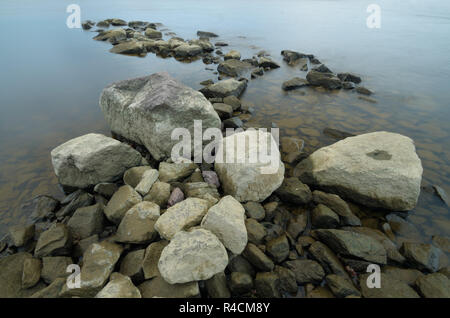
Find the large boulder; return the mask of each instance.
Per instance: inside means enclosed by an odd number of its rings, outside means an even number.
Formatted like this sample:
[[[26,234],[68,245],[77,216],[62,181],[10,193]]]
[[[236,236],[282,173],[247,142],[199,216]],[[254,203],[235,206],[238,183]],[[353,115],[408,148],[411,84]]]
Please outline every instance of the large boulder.
[[[84,188],[95,185],[102,182],[110,182],[119,179],[125,171],[129,168],[140,164],[142,157],[138,152],[128,145],[106,136],[99,134],[90,133],[70,140],[52,150],[51,155],[54,171],[62,185],[80,188]]]
[[[202,221],[201,226],[215,234],[229,251],[235,254],[240,254],[245,248],[247,244],[247,232],[245,224],[245,211],[242,205],[235,199],[231,196],[225,196],[215,205],[210,208]]]
[[[319,72],[315,70],[312,70],[307,74],[306,78],[309,84],[313,85],[314,86],[321,86],[328,89],[338,89],[342,87],[342,83],[340,79],[333,74],[331,73],[327,73]]]
[[[229,96],[234,96],[239,97],[243,93],[247,86],[247,81],[239,81],[235,79],[231,78],[229,79],[220,81],[214,84],[205,87],[199,90],[208,98],[223,98]]]
[[[220,128],[221,122],[210,102],[198,92],[184,85],[165,72],[160,72],[149,76],[126,80],[111,84],[103,90],[100,99],[100,106],[112,131],[126,138],[145,146],[155,159],[160,160],[171,156],[172,147],[180,141],[171,139],[172,131],[176,128],[187,128],[193,136],[194,129],[194,120],[201,120],[203,130],[211,127]]]
[[[299,177],[304,182],[324,189],[367,206],[392,210],[403,211],[414,208],[418,200],[423,169],[419,158],[416,153],[413,141],[409,138],[396,133],[384,132],[374,132],[344,139],[330,146],[319,149],[297,165],[294,171],[294,175]]]
[[[246,201],[254,201],[261,202],[271,195],[283,182],[285,169],[283,164],[280,159],[280,154],[276,143],[272,135],[266,132],[249,129],[244,132],[237,133],[223,139],[220,145],[216,156],[215,169],[218,175],[225,193],[231,195],[241,202]],[[265,142],[267,145],[267,151],[262,151],[261,147]],[[267,157],[268,160],[264,160],[263,156]],[[236,146],[239,151],[234,151]]]
[[[171,284],[185,283],[195,281],[206,280],[218,273],[223,272],[228,263],[228,256],[225,248],[216,236],[209,231],[202,229],[196,229],[189,232],[181,231],[176,234],[168,245],[163,250],[158,264],[158,268],[164,280]]]

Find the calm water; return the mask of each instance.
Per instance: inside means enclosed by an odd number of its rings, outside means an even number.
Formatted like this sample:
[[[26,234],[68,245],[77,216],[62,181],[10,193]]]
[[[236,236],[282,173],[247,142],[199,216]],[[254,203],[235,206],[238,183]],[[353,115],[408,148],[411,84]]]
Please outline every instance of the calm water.
[[[163,27],[186,39],[194,38],[197,30],[212,31],[220,35],[220,39],[231,44],[227,49],[238,49],[245,59],[264,48],[283,68],[268,72],[261,78],[250,82],[243,99],[254,104],[256,112],[250,123],[270,125],[274,121],[282,130],[282,134],[297,136],[306,139],[306,150],[311,151],[335,141],[322,134],[324,128],[329,127],[356,133],[384,130],[405,134],[414,139],[424,167],[424,185],[438,184],[450,194],[450,111],[449,102],[450,58],[450,2],[446,0],[415,1],[411,0],[376,1],[381,7],[381,29],[366,28],[366,8],[373,0],[240,1],[236,0],[220,1],[103,1],[76,1],[81,7],[82,19],[100,20],[113,17],[164,23]],[[199,81],[217,77],[207,70],[201,60],[187,64],[149,54],[145,59],[108,53],[111,44],[93,41],[94,33],[66,27],[66,6],[75,1],[2,0],[0,4],[0,36],[3,40],[0,55],[0,235],[9,225],[25,221],[20,205],[37,194],[51,194],[62,197],[51,167],[50,150],[68,139],[90,132],[110,133],[98,106],[98,99],[103,88],[112,82],[165,70],[186,84],[196,89],[200,88]],[[365,86],[375,91],[376,104],[358,99],[357,93],[344,91],[330,93],[308,88],[284,94],[280,84],[289,78],[306,74],[281,62],[280,52],[283,48],[314,54],[335,72],[350,71],[361,75]],[[432,194],[422,191],[419,206],[410,213],[410,220],[418,226],[426,241],[434,234],[450,235],[449,210]]]

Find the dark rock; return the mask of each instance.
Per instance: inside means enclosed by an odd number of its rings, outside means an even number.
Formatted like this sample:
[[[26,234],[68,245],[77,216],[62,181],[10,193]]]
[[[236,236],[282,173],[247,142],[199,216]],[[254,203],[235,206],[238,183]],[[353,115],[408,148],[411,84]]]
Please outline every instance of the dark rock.
[[[71,216],[76,210],[82,207],[90,206],[90,205],[94,204],[94,197],[90,194],[81,190],[79,190],[78,192],[77,190],[77,195],[71,200],[69,204],[64,207],[56,213],[56,216],[59,217]],[[60,202],[63,204],[65,203]]]
[[[314,86],[321,86],[328,89],[338,89],[342,87],[342,84],[340,80],[334,74],[328,73],[323,73],[312,70],[307,74],[306,78],[309,83]]]
[[[279,284],[280,290],[291,294],[296,294],[298,289],[295,274],[289,269],[288,268],[276,265],[274,269],[274,272],[278,275],[279,279]]]
[[[227,119],[223,121],[223,124],[225,128],[234,128],[234,129],[238,128],[242,128],[244,124],[240,118],[238,117],[234,117]]]
[[[328,127],[324,129],[323,132],[326,136],[333,138],[337,140],[346,139],[344,138],[355,136],[354,134],[349,133],[341,131],[336,129],[330,128],[328,128]]]
[[[307,58],[311,59],[315,56],[309,54],[309,55],[293,51],[289,50],[283,50],[282,52],[281,50],[281,55],[283,55],[283,60],[287,62],[289,65],[293,66],[298,64],[302,58]]]
[[[103,196],[108,199],[110,199],[114,193],[118,190],[119,187],[116,184],[112,183],[99,183],[94,187],[94,191],[99,194]]]
[[[204,94],[205,97],[210,98],[223,98],[232,95],[239,97],[243,93],[247,86],[247,83],[244,81],[238,81],[234,79],[226,79],[228,80],[223,80],[216,83],[200,89],[200,92]]]
[[[36,257],[53,256],[62,255],[69,255],[72,244],[71,236],[68,229],[66,225],[58,223],[52,226],[46,231],[41,234],[37,242],[34,253]]]
[[[348,278],[347,272],[339,259],[333,252],[333,251],[320,241],[314,241],[310,246],[308,250],[312,257],[319,262],[327,274],[334,274],[342,276]]]
[[[321,65],[313,68],[312,70],[317,71],[315,72],[326,73],[332,73],[332,72],[326,65],[322,64]]]
[[[338,78],[343,82],[349,82],[357,84],[361,83],[361,78],[358,76],[351,73],[341,73],[337,74]]]
[[[217,69],[219,73],[230,76],[231,77],[236,77],[240,76],[251,68],[251,64],[233,58],[234,59],[229,59],[219,63],[218,67]]]
[[[81,257],[87,249],[92,243],[98,243],[99,241],[99,236],[96,234],[89,237],[79,241],[79,242],[74,245],[73,252],[73,256],[76,257]]]
[[[95,24],[96,23],[90,20],[86,20],[88,21],[83,21],[81,24],[83,30],[88,30],[92,28]]]
[[[348,204],[337,195],[333,194],[329,194],[318,190],[314,190],[313,193],[313,199],[314,203],[319,204],[323,204],[331,209],[340,216],[343,224],[347,225],[356,226],[360,226],[361,222],[359,218],[355,216],[348,206]]]
[[[361,293],[356,288],[353,284],[352,281],[345,277],[333,274],[331,274],[326,276],[326,279],[328,286],[333,293],[337,298],[344,298],[348,296],[361,296]]]
[[[253,287],[253,281],[251,276],[245,273],[239,272],[232,272],[230,276],[229,287],[231,291],[234,295],[241,295],[250,292]]]
[[[250,242],[256,245],[262,244],[263,240],[267,233],[266,228],[255,220],[256,219],[249,218],[245,220],[245,224],[247,232],[248,238],[248,242]]]
[[[337,228],[339,225],[339,216],[334,212],[326,206],[322,204],[318,204],[313,210],[311,214],[311,218],[312,226],[315,228]]]
[[[306,80],[298,77],[295,77],[291,79],[284,82],[283,81],[282,88],[283,90],[288,91],[303,87],[310,85],[308,84],[310,83]]]
[[[258,62],[259,67],[263,67],[264,69],[268,68],[271,69],[275,69],[280,67],[278,64],[271,59],[267,57],[261,57]]]
[[[197,282],[192,282],[181,284],[170,284],[165,281],[161,276],[158,276],[153,279],[147,280],[138,286],[139,291],[141,292],[142,298],[152,298],[156,297],[169,298],[194,298],[200,296],[200,292],[199,287]]]
[[[418,243],[404,242],[400,250],[400,251],[407,260],[410,265],[422,271],[436,272],[439,268],[439,263],[442,252],[440,249],[430,244]]]
[[[295,215],[288,220],[286,231],[290,236],[294,241],[301,233],[305,231],[307,225],[308,219],[308,215],[306,211],[305,212]]]
[[[103,205],[97,203],[97,204],[90,206],[84,207],[77,209],[67,224],[70,232],[73,238],[80,239],[84,239],[91,236],[95,234],[100,234],[103,230],[104,219],[103,210]]]
[[[145,248],[129,252],[122,260],[120,266],[120,273],[126,276],[130,277],[133,283],[137,284],[141,283],[144,279],[143,264],[145,252]]]
[[[307,185],[302,183],[299,179],[295,177],[285,178],[282,184],[275,192],[280,199],[286,202],[294,204],[300,204],[300,205],[309,203],[312,199],[312,195],[310,190]]]
[[[262,205],[258,202],[249,201],[243,205],[245,209],[247,217],[252,218],[258,221],[262,221],[265,217],[265,210]]]
[[[273,223],[267,222],[262,222],[261,224],[265,227],[267,231],[267,236],[266,234],[265,241],[267,242],[280,236],[284,233],[284,229],[279,225]]]
[[[320,283],[326,274],[320,264],[312,260],[302,259],[304,260],[297,260],[289,261],[285,262],[285,266],[291,270],[295,274],[296,280],[298,284],[315,283]]]
[[[22,208],[25,214],[30,215],[30,220],[33,222],[37,222],[50,217],[53,213],[59,206],[59,201],[49,196],[42,195],[35,198],[25,204]]]
[[[163,249],[167,246],[169,242],[164,240],[162,240],[157,242],[151,243],[146,249],[144,258],[142,264],[143,271],[145,279],[151,279],[160,275],[158,267],[158,263]]]
[[[343,88],[348,90],[356,88],[356,85],[354,83],[350,82],[343,82],[342,85]]]
[[[233,110],[233,111],[237,111],[241,106],[241,102],[236,96],[230,95],[232,96],[227,96],[224,98],[223,99],[223,103],[231,106]]]
[[[41,260],[36,258],[30,257],[31,258],[26,258],[23,263],[22,283],[22,287],[23,289],[27,289],[36,285],[38,282],[41,276],[42,263]]]
[[[363,297],[368,298],[419,298],[419,295],[407,284],[388,275],[381,273],[380,279],[381,281],[381,288],[369,288],[367,285],[367,281],[370,275],[371,274],[365,274],[361,275],[360,280],[360,287]]]
[[[416,284],[418,288],[421,295],[426,298],[450,298],[450,280],[444,275],[440,273],[432,273],[434,274],[425,275],[417,279]]]
[[[266,247],[267,252],[272,259],[277,263],[281,263],[283,261],[288,257],[289,253],[289,243],[285,235],[284,235],[277,238],[271,240],[267,242]]]
[[[214,298],[230,298],[231,296],[230,292],[227,286],[227,282],[225,274],[222,272],[215,275],[211,278],[205,281],[205,286],[209,297]]]
[[[373,94],[374,93],[370,90],[364,87],[360,86],[356,88],[356,92],[360,94],[367,95],[369,96]]]
[[[213,106],[214,109],[217,113],[221,119],[226,119],[231,118],[233,114],[233,110],[232,106],[222,103],[214,103]]]
[[[110,20],[110,24],[114,26],[123,26],[127,25],[127,22],[121,19],[115,18],[111,19]]]
[[[254,282],[256,293],[259,297],[266,298],[277,298],[281,297],[280,292],[280,282],[279,278],[277,274],[273,272],[258,272]]]
[[[67,283],[67,279],[65,278],[58,278],[52,282],[50,285],[36,292],[29,297],[31,298],[59,298],[59,295],[62,289]]]
[[[218,35],[212,32],[204,31],[197,31],[197,36],[201,38],[203,37],[208,38],[214,37],[218,37]]]
[[[386,266],[382,268],[382,272],[387,275],[391,276],[398,280],[400,280],[408,284],[409,286],[414,287],[415,284],[418,278],[423,276],[425,275],[418,270],[416,269],[406,269],[390,266]]]
[[[266,256],[257,246],[251,243],[248,243],[245,249],[242,254],[250,263],[258,269],[262,271],[272,271],[274,267],[274,264],[271,259]]]
[[[9,237],[13,246],[17,247],[21,247],[27,244],[34,236],[35,232],[35,228],[34,224],[30,224],[32,225],[19,225],[13,226],[9,228]]]
[[[251,264],[243,257],[239,255],[231,259],[228,265],[228,270],[231,272],[240,272],[245,273],[253,277],[255,276],[255,271]]]
[[[216,46],[221,46],[219,47],[228,46],[228,43],[223,42],[219,41],[220,42],[216,42],[215,45]]]
[[[48,284],[50,284],[58,278],[63,277],[67,277],[70,273],[67,272],[67,268],[70,264],[74,264],[72,258],[63,256],[57,256],[53,257],[42,257],[42,269],[41,276],[44,281]]]

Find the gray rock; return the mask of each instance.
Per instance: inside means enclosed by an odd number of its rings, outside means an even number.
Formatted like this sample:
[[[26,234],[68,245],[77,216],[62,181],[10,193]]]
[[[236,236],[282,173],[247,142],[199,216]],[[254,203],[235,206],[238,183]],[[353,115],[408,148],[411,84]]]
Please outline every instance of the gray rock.
[[[281,298],[280,289],[280,282],[279,278],[277,274],[273,272],[259,272],[256,276],[254,283],[256,293],[259,297],[266,298]]]
[[[260,57],[259,61],[258,62],[259,67],[267,68],[271,69],[275,69],[280,67],[278,64],[271,59],[267,57]]]
[[[219,63],[217,70],[220,74],[223,74],[232,77],[238,77],[249,71],[251,68],[251,64],[248,63],[237,59],[231,58],[233,59],[228,59]],[[221,96],[224,97],[226,96]]]
[[[144,197],[144,201],[148,201],[153,202],[157,204],[161,207],[165,207],[167,203],[171,193],[170,192],[170,184],[164,182],[160,182],[156,181],[153,185],[148,194]]]
[[[201,46],[197,45],[186,44],[182,44],[174,49],[175,57],[182,58],[188,58],[196,56],[200,54],[203,50]]]
[[[284,235],[283,235],[279,237],[271,240],[267,242],[266,247],[267,254],[277,263],[281,263],[283,261],[288,257],[289,253],[289,243],[286,236]]]
[[[141,180],[137,186],[135,188],[136,191],[143,196],[145,196],[150,190],[153,184],[155,183],[159,176],[159,174],[158,170],[154,169],[150,169],[150,170],[145,171],[142,176]]]
[[[9,228],[9,237],[11,241],[13,246],[17,247],[21,247],[27,244],[34,236],[35,232],[35,228],[34,224],[30,224],[32,225],[19,225],[13,226]]]
[[[146,49],[143,43],[135,40],[129,40],[131,41],[127,41],[119,43],[118,44],[113,46],[109,51],[112,53],[123,54],[137,54],[146,53]]]
[[[387,275],[391,276],[398,280],[400,280],[408,284],[409,286],[414,287],[418,278],[424,276],[424,274],[418,270],[416,269],[406,269],[390,266],[384,266],[382,270],[383,273]]]
[[[229,285],[231,292],[235,295],[242,295],[247,293],[251,291],[253,287],[253,281],[251,276],[246,273],[238,272],[232,272],[230,276]]]
[[[354,257],[362,259],[368,262],[372,262],[380,264],[387,264],[387,257],[385,247],[376,240],[366,235],[354,232],[332,229],[321,229],[315,231],[321,241],[331,248],[335,253],[350,257]]]
[[[61,291],[60,296],[65,297],[77,296],[80,297],[93,297],[103,288],[112,272],[123,250],[121,246],[107,241],[104,241],[100,243],[93,243],[83,255],[83,264],[80,275],[80,288],[76,288],[70,289],[66,284]]]
[[[250,202],[245,203],[244,206],[246,213],[247,217],[252,218],[258,221],[262,221],[265,217],[265,210],[263,206],[258,202],[248,201]]]
[[[245,220],[245,224],[248,238],[248,242],[250,242],[256,245],[259,245],[263,243],[264,238],[267,234],[267,231],[265,227],[259,223],[254,219],[250,218],[249,218]]]
[[[174,128],[187,128],[193,135],[194,120],[201,120],[203,129],[212,127],[220,128],[220,119],[210,103],[204,96],[174,79],[167,72],[153,74],[149,76],[122,81],[110,85],[104,89],[100,98],[100,106],[112,131],[128,139],[144,145],[153,157],[157,160],[170,157],[173,146],[179,142],[170,138]]]
[[[442,251],[438,248],[430,244],[420,243],[404,242],[400,250],[402,254],[407,260],[410,265],[422,271],[436,272],[439,268],[440,258]]]
[[[280,290],[294,295],[297,293],[298,289],[297,283],[295,274],[289,269],[288,268],[276,265],[274,269],[274,272],[278,275],[279,281],[279,286]]]
[[[23,207],[22,206],[23,211],[29,215],[32,222],[37,222],[43,219],[47,218],[57,209],[59,205],[59,201],[49,196],[42,195],[35,198],[25,203]]]
[[[78,208],[89,206],[95,203],[94,197],[89,193],[85,192],[82,190],[77,190],[77,191],[71,194],[64,199],[61,203],[61,204],[65,204],[64,201],[68,200],[71,202],[65,206],[56,213],[56,216],[59,217],[71,216]]]
[[[126,40],[127,37],[125,29],[118,28],[105,31],[100,32],[100,33],[92,39],[100,41],[105,41],[107,40],[113,43],[121,41]]]
[[[273,270],[275,265],[274,265],[273,261],[269,258],[255,245],[251,243],[248,243],[242,254],[250,263],[258,269],[262,271],[271,271]]]
[[[313,210],[311,214],[311,221],[314,228],[337,228],[339,225],[340,220],[338,215],[326,206],[322,204],[318,204]]]
[[[155,239],[158,234],[154,228],[157,221],[160,215],[160,208],[156,203],[145,201],[137,204],[127,211],[118,227],[115,239],[117,242],[137,244],[143,244],[148,243]]]
[[[145,172],[152,169],[150,166],[139,166],[137,167],[133,167],[125,171],[123,178],[124,183],[134,188],[138,185],[142,178]]]
[[[225,248],[213,233],[203,229],[195,229],[189,232],[181,231],[175,234],[170,243],[164,249],[161,254],[158,264],[158,268],[161,275],[168,283],[173,284],[184,283],[201,280],[206,280],[218,273],[223,271],[228,263],[228,256]]]
[[[333,251],[320,241],[314,241],[310,246],[308,250],[312,257],[320,263],[326,273],[330,274],[334,274],[345,277],[345,278],[349,278],[347,272],[339,259],[333,252]]]
[[[197,36],[201,38],[203,37],[205,38],[218,37],[218,35],[212,32],[204,31],[197,31]]]
[[[290,178],[285,178],[283,182],[279,188],[275,192],[279,198],[283,201],[294,204],[303,205],[309,203],[312,199],[312,195],[310,190],[308,186],[300,181],[297,177],[292,177]]]
[[[239,255],[234,257],[229,261],[228,268],[230,272],[238,272],[245,273],[253,277],[255,276],[255,271],[251,264],[250,264],[243,256]]]
[[[222,272],[215,275],[211,278],[205,281],[205,285],[207,293],[208,293],[209,297],[214,298],[230,298],[230,292],[227,286],[227,282],[225,274]]]
[[[318,190],[314,190],[313,193],[313,199],[314,203],[318,204],[322,204],[326,206],[332,210],[339,215],[341,220],[343,224],[354,226],[360,226],[361,222],[359,218],[353,214],[347,203],[343,200],[337,195],[333,194],[329,194]]]
[[[353,285],[352,281],[345,277],[333,274],[331,274],[326,276],[326,279],[328,287],[330,288],[334,295],[338,298],[344,298],[348,296],[361,296],[361,294],[357,288]]]
[[[303,87],[310,85],[308,84],[310,83],[306,80],[298,77],[295,77],[291,79],[284,82],[283,81],[282,88],[283,90],[288,91]]]
[[[218,114],[221,119],[224,119],[231,118],[233,113],[233,108],[229,105],[222,103],[214,103],[213,105],[214,109]]]
[[[338,73],[337,75],[340,80],[344,82],[351,82],[357,84],[361,83],[361,78],[358,76],[354,74],[350,73]]]
[[[309,55],[293,51],[289,50],[284,50],[280,52],[283,57],[283,60],[287,62],[290,66],[293,66],[298,65],[302,58],[313,58],[313,55]]]
[[[326,65],[322,64],[318,66],[317,66],[312,69],[313,70],[317,72],[324,73],[332,73],[332,72]]]
[[[241,59],[241,55],[240,52],[239,52],[235,50],[232,50],[230,51],[224,55],[224,60],[234,59],[239,60]]]
[[[181,163],[173,163],[161,162],[159,166],[159,177],[160,181],[169,183],[173,182],[180,181],[185,178],[192,174],[197,167],[196,163],[191,162]]]
[[[158,263],[162,252],[169,242],[164,240],[152,243],[146,248],[144,257],[142,265],[143,270],[145,279],[151,279],[160,275],[158,268]]]
[[[112,183],[98,183],[94,188],[94,192],[95,192],[103,196],[108,199],[110,199],[114,193],[118,190],[118,186],[116,184]]]
[[[121,177],[125,170],[140,163],[142,159],[141,155],[131,147],[114,139],[98,134],[92,133],[72,139],[57,147],[51,151],[52,162],[55,174],[57,175],[59,182],[63,185],[72,187],[83,188],[95,185],[102,182],[109,182],[114,181]]]
[[[247,131],[234,134],[223,139],[216,154],[215,170],[218,175],[225,193],[231,195],[241,202],[246,201],[263,201],[268,197],[281,185],[284,178],[284,165],[281,161],[277,145],[271,134],[266,132],[253,130],[247,130]],[[267,150],[272,149],[270,152],[271,163],[270,167],[261,160],[256,160],[256,163],[249,163],[248,157],[260,158],[261,155],[258,150],[258,144],[268,143]],[[234,149],[235,145],[242,142],[245,142],[245,151],[235,152]],[[232,159],[230,163],[222,159]],[[228,152],[232,152],[233,156],[227,155]]]
[[[303,259],[301,260],[297,260],[289,261],[285,262],[285,266],[292,271],[295,275],[297,283],[301,285],[308,283],[320,283],[326,274],[320,264],[312,260]]]
[[[57,256],[53,257],[42,257],[42,269],[41,276],[44,281],[48,284],[50,284],[58,278],[63,277],[63,278],[68,276],[67,268],[70,264],[74,264],[72,258],[63,256]]]
[[[247,83],[244,81],[240,81],[233,79],[228,79],[226,80],[222,80],[212,85],[200,89],[200,92],[208,98],[215,98],[219,97],[221,98],[232,95],[238,97],[243,93],[247,86]]]
[[[106,286],[96,294],[95,298],[141,298],[141,294],[138,288],[134,286],[130,278],[119,273],[112,273],[110,280]]]
[[[241,102],[236,96],[230,95],[232,96],[228,96],[224,98],[223,99],[223,103],[224,103],[231,106],[233,110],[234,111],[238,110],[241,106]]]
[[[210,208],[204,217],[201,223],[201,227],[210,231],[217,236],[224,246],[234,254],[241,254],[247,244],[247,232],[245,224],[245,211],[241,204],[230,195],[224,197],[215,205]]]
[[[23,262],[22,285],[22,289],[27,289],[36,285],[38,282],[41,276],[42,263],[40,259],[36,258],[28,257],[30,258],[25,258]]]
[[[104,213],[108,219],[115,224],[119,224],[126,213],[130,208],[142,201],[141,197],[130,185],[125,185],[120,187],[118,191],[114,193],[113,197],[111,199],[108,203],[104,210]]]
[[[120,273],[124,275],[129,277],[134,283],[138,283],[144,281],[143,267],[143,263],[146,249],[138,249],[140,250],[135,250],[128,253],[126,255],[123,259],[120,264]]]
[[[342,84],[339,78],[337,78],[334,74],[330,73],[324,73],[313,70],[310,70],[307,75],[306,78],[309,84],[315,86],[321,86],[328,89],[338,89],[342,87]]]
[[[97,204],[90,206],[80,208],[76,210],[72,217],[68,221],[67,225],[71,234],[73,238],[84,239],[91,236],[95,234],[99,234],[103,231],[104,219],[103,208],[103,204]]]
[[[72,244],[72,239],[68,229],[65,224],[58,223],[51,226],[48,230],[44,232],[40,235],[35,248],[34,256],[37,257],[51,256],[62,255],[68,255],[70,251]]]
[[[149,27],[145,29],[145,36],[151,39],[160,39],[162,38],[162,34],[161,32]]]
[[[199,297],[200,293],[198,282],[191,282],[183,284],[170,284],[165,281],[162,277],[158,276],[153,279],[145,281],[145,282],[138,286],[138,288],[141,292],[142,298],[156,298],[154,297],[163,298],[194,298]]]
[[[177,232],[188,229],[199,224],[207,212],[209,206],[207,201],[196,198],[187,198],[187,199],[167,209],[166,212],[161,215],[155,224],[156,231],[164,238],[170,241]]]
[[[444,275],[440,273],[432,273],[434,274],[425,275],[417,279],[416,284],[418,288],[421,295],[426,298],[450,298],[450,280]]]
[[[381,288],[368,288],[367,283],[370,274],[364,274],[360,276],[360,287],[363,297],[368,298],[420,298],[418,294],[409,286],[404,282],[397,279],[391,276],[381,273],[380,279],[381,281]]]

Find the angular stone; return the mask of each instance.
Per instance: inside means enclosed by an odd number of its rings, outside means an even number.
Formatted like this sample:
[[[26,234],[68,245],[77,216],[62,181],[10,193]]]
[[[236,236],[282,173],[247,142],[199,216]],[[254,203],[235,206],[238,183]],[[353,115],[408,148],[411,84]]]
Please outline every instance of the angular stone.
[[[239,202],[231,196],[225,196],[215,205],[210,208],[201,223],[201,227],[210,231],[215,234],[228,250],[235,254],[241,254],[247,244],[247,232],[245,224],[245,210]]]
[[[248,241],[256,245],[262,244],[265,236],[267,235],[267,231],[265,227],[259,223],[254,219],[250,218],[249,218],[245,220],[245,224],[248,238]]]
[[[259,297],[266,298],[281,298],[280,289],[280,282],[279,278],[277,274],[273,272],[259,272],[256,276],[254,283],[256,293]]]
[[[51,256],[62,255],[68,255],[70,251],[72,244],[72,239],[68,229],[65,224],[57,223],[52,226],[46,231],[40,235],[35,248],[34,256],[37,257]]]
[[[241,102],[236,96],[230,95],[232,96],[227,96],[224,98],[223,99],[223,103],[231,106],[233,111],[234,111],[238,110],[241,106]]]
[[[63,287],[66,286],[67,282],[66,278],[58,278],[52,282],[50,285],[36,292],[29,297],[31,298],[59,298],[59,295]]]
[[[101,32],[96,36],[92,39],[100,41],[105,41],[107,40],[113,43],[116,42],[125,40],[127,37],[126,32],[124,29],[118,28],[117,29],[113,29]]]
[[[138,288],[134,286],[130,278],[119,273],[112,273],[110,280],[106,286],[96,294],[95,298],[141,298],[141,294]]]
[[[322,204],[326,206],[332,210],[339,215],[341,220],[343,224],[347,225],[356,226],[361,226],[361,222],[359,218],[353,214],[348,205],[345,201],[341,199],[338,195],[326,193],[318,190],[314,190],[313,193],[313,199],[314,203],[318,204]]]
[[[383,267],[382,272],[393,277],[398,280],[400,280],[408,284],[409,286],[414,287],[415,284],[418,278],[424,276],[424,274],[418,270],[416,269],[406,269],[390,266],[387,266]]]
[[[256,276],[255,275],[255,271],[251,264],[250,264],[243,256],[239,255],[234,257],[229,261],[228,268],[230,272],[238,272],[245,273],[252,277]]]
[[[156,231],[164,238],[170,241],[176,233],[180,231],[189,229],[189,228],[199,224],[208,210],[208,202],[204,200],[196,198],[187,198],[187,199],[167,209],[165,213],[161,215],[155,224]]]
[[[250,70],[251,66],[249,63],[235,59],[230,59],[220,62],[217,69],[220,74],[223,74],[232,77],[237,77],[242,75]],[[226,96],[222,96],[220,97],[224,97]]]
[[[228,79],[226,80],[222,80],[212,85],[200,89],[200,92],[204,94],[208,98],[223,98],[232,95],[238,97],[243,93],[247,86],[246,81],[239,81],[235,79]]]
[[[175,57],[182,58],[186,58],[193,57],[203,52],[202,47],[198,45],[183,44],[174,49],[174,51]]]
[[[140,166],[136,167],[133,167],[124,172],[123,179],[124,183],[134,188],[138,185],[142,178],[145,172],[152,169],[150,166]]]
[[[103,196],[108,199],[110,199],[114,193],[118,190],[118,186],[116,184],[112,183],[98,183],[94,188],[94,192],[95,192]]]
[[[146,28],[145,32],[145,36],[151,39],[160,39],[162,38],[162,34],[161,32],[149,27],[150,28]]]
[[[302,183],[299,179],[294,177],[284,179],[282,184],[275,192],[280,199],[285,202],[302,205],[309,203],[312,199],[312,195],[310,190],[307,185]]]
[[[432,246],[431,244],[419,243],[404,242],[400,250],[402,254],[407,260],[410,265],[422,271],[436,272],[439,268],[439,263],[442,252],[439,248]]]
[[[19,225],[13,226],[9,228],[9,237],[11,240],[13,246],[17,247],[21,247],[28,243],[34,236],[35,232],[35,228],[34,224],[30,224],[32,225]]]
[[[344,298],[348,296],[361,296],[361,294],[357,288],[353,285],[352,281],[345,277],[333,274],[331,274],[326,276],[326,279],[328,287],[330,288],[334,295],[338,298]]]
[[[231,292],[235,295],[242,295],[247,293],[250,292],[253,287],[253,281],[251,276],[246,273],[238,272],[232,272],[230,276],[229,285]]]
[[[150,170],[145,171],[142,176],[141,180],[137,186],[135,188],[136,191],[143,196],[145,196],[150,190],[152,186],[158,178],[159,174],[158,170],[154,169],[150,169]]]
[[[231,296],[230,292],[227,286],[227,282],[225,274],[222,272],[215,275],[211,278],[205,281],[205,286],[209,297],[214,298],[230,298]]]
[[[153,185],[148,194],[144,197],[144,201],[148,201],[153,202],[157,204],[161,207],[165,207],[169,199],[170,195],[170,184],[164,182],[160,182],[156,181]]]
[[[44,281],[48,284],[50,284],[58,278],[63,277],[70,275],[70,272],[67,272],[67,267],[71,264],[73,264],[73,260],[69,257],[59,256],[53,257],[42,257],[42,269],[41,276]]]
[[[228,256],[224,246],[211,232],[203,229],[195,229],[189,232],[181,231],[175,234],[170,243],[164,249],[161,254],[158,264],[158,268],[163,278],[170,284],[176,284],[208,279],[218,273],[223,271],[228,263]]]
[[[216,172],[212,171],[202,171],[202,176],[205,182],[212,186],[219,188],[220,186],[220,182]]]
[[[311,214],[311,221],[314,228],[334,228],[338,227],[340,221],[338,215],[326,206],[322,204],[318,204],[313,210]]]
[[[434,274],[425,275],[417,279],[416,284],[418,288],[420,293],[426,298],[450,298],[450,280],[444,275],[440,273],[432,273]]]
[[[143,157],[138,152],[128,145],[106,136],[92,133],[72,139],[57,147],[51,151],[52,162],[55,174],[62,185],[79,188],[84,188],[95,185],[102,182],[111,182],[120,178],[125,171],[130,167],[138,165],[141,161]]]
[[[298,284],[302,285],[308,283],[317,283],[321,282],[325,275],[324,271],[320,264],[312,260],[303,259],[301,260],[297,260],[289,261],[285,262],[285,266],[291,270],[295,275]]]
[[[278,275],[279,279],[279,286],[280,290],[291,294],[296,294],[298,290],[298,288],[295,274],[289,269],[288,268],[276,265],[274,269],[274,272]]]
[[[266,250],[269,255],[276,263],[280,263],[286,259],[288,257],[289,253],[289,243],[286,236],[284,235],[283,235],[279,237],[271,240],[267,242],[266,246]]]
[[[145,249],[135,250],[130,252],[125,256],[121,262],[120,267],[120,273],[124,275],[129,277],[135,283],[142,282],[144,279],[143,268],[143,264],[145,252]]]
[[[319,262],[325,271],[326,273],[339,275],[348,278],[347,272],[338,257],[326,245],[319,241],[314,241],[310,246],[308,250],[315,260]]]
[[[371,273],[367,274],[360,275],[360,287],[363,297],[368,298],[420,298],[418,294],[409,286],[405,282],[398,280],[392,276],[381,273],[380,276],[381,285],[380,288],[369,288],[367,282]]]
[[[197,165],[191,162],[187,163],[173,163],[161,162],[159,166],[159,177],[160,181],[169,183],[173,182],[180,181],[185,178],[192,174],[197,167]]]
[[[112,53],[123,54],[138,54],[145,53],[146,51],[144,44],[135,40],[129,40],[131,41],[127,41],[119,43],[118,44],[113,46],[109,51]]]
[[[67,224],[72,237],[79,239],[83,239],[91,236],[95,234],[99,234],[103,231],[104,219],[103,208],[104,208],[102,204],[97,203],[97,204],[90,206],[84,207],[77,209],[73,215],[69,220]]]
[[[267,57],[260,57],[258,64],[259,66],[264,68],[275,69],[280,67],[278,64],[271,59]]]
[[[258,269],[262,271],[271,271],[273,270],[275,265],[274,264],[272,260],[268,257],[255,245],[251,243],[248,243],[242,254],[250,263]]]
[[[29,257],[31,258],[25,258],[23,262],[22,285],[22,289],[27,289],[36,285],[41,277],[42,263],[40,259]]]
[[[319,72],[315,70],[312,70],[307,74],[306,78],[310,85],[317,86],[321,86],[328,89],[338,89],[342,87],[342,83],[338,77],[331,73],[325,73]]]
[[[108,203],[104,210],[106,216],[112,223],[119,224],[126,213],[130,208],[142,201],[141,197],[132,187],[128,185],[124,185],[116,192]]]
[[[233,108],[229,105],[222,103],[214,103],[213,105],[214,109],[218,114],[221,119],[224,119],[231,118],[233,113]]]
[[[162,277],[158,276],[153,279],[145,281],[145,282],[138,286],[139,289],[143,298],[152,298],[156,297],[163,298],[194,298],[199,296],[200,292],[198,282],[191,282],[183,284],[170,284],[165,281]]]

